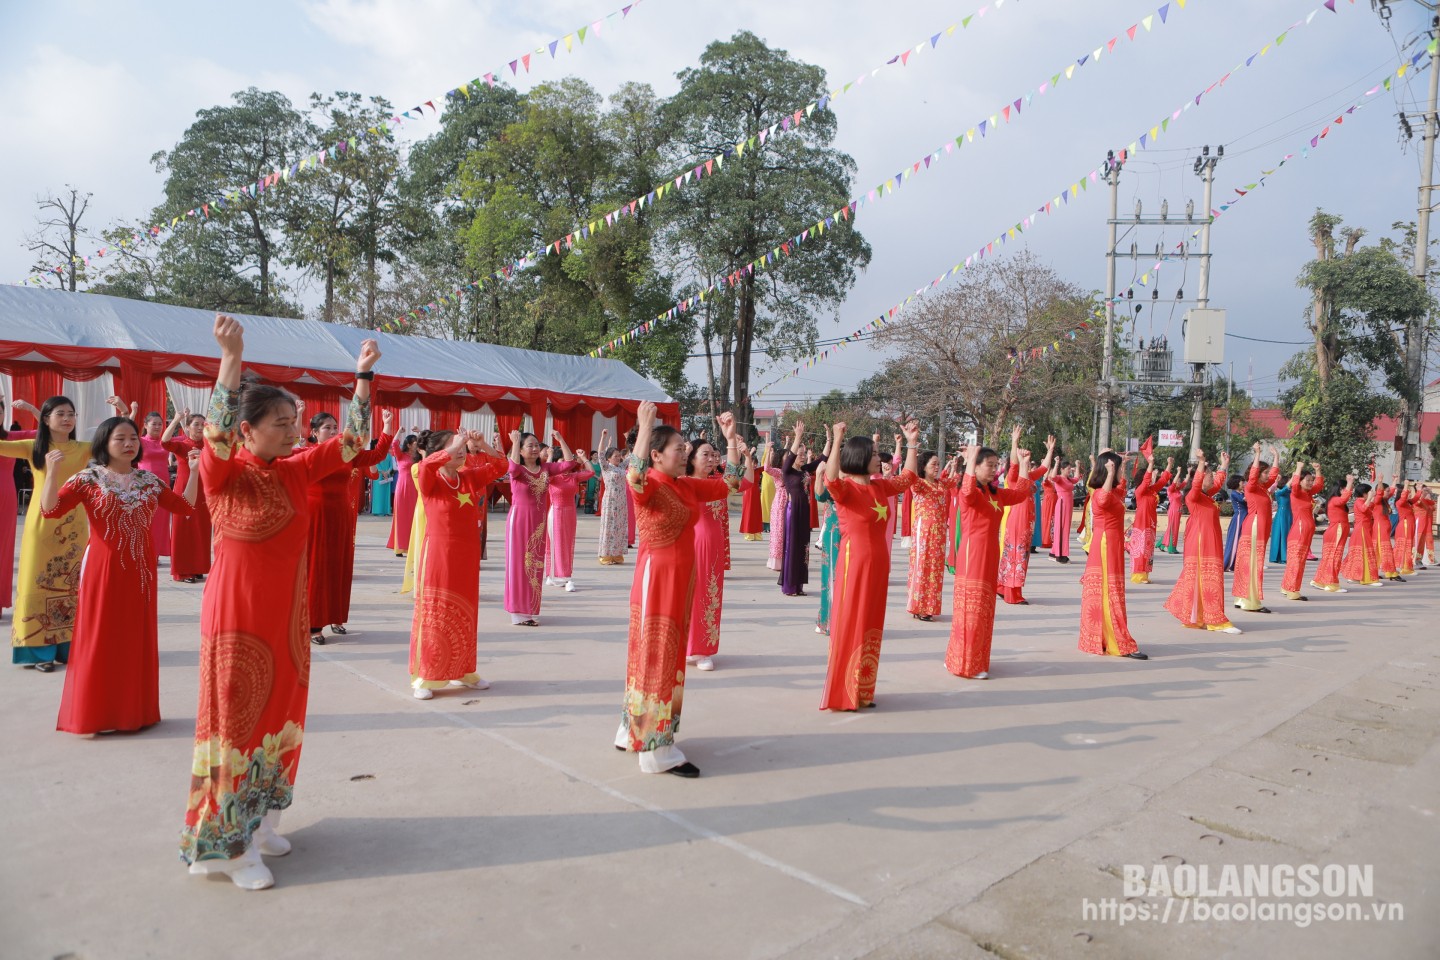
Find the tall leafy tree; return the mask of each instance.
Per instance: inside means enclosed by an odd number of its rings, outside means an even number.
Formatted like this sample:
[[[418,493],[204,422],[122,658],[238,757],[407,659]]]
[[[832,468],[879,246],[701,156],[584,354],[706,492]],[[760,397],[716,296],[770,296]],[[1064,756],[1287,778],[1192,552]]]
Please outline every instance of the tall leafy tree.
[[[468,157],[502,135],[505,129],[523,116],[523,98],[514,88],[498,84],[468,88],[460,97],[450,99],[442,113],[440,130],[411,149],[399,189],[403,256],[393,269],[388,313],[397,317],[432,299],[436,291],[455,290],[475,278],[461,233],[474,219],[480,205],[468,199],[459,174]],[[458,304],[419,318],[407,318],[400,330],[459,339],[479,339],[483,313],[498,311],[501,288],[487,285],[487,289],[464,296]]]
[[[381,264],[393,262],[398,217],[397,190],[401,159],[386,121],[393,111],[388,101],[374,96],[367,101],[356,93],[338,92],[333,97],[311,96],[311,110],[317,117],[317,142],[332,152],[325,162],[295,181],[284,197],[288,261],[320,279],[325,294],[320,317],[327,321],[337,320],[338,299],[348,299],[344,313],[360,326],[375,328]]]
[[[233,104],[203,109],[173,149],[156,153],[151,159],[158,171],[165,174],[164,200],[154,211],[150,221],[168,223],[203,201],[211,204],[208,216],[182,220],[166,237],[159,252],[162,299],[197,306],[265,314],[286,314],[297,309],[285,299],[286,286],[277,274],[284,257],[285,206],[262,194],[220,208],[212,204],[221,191],[242,187],[296,162],[314,147],[315,132],[285,96],[252,87],[232,95]]]
[[[838,125],[833,112],[817,109],[794,129],[760,147],[757,139],[762,130],[826,94],[824,71],[770,47],[754,34],[743,30],[727,41],[712,42],[703,53],[698,67],[680,71],[681,90],[665,104],[664,118],[672,134],[666,156],[679,170],[726,153],[723,171],[690,187],[686,202],[657,207],[665,218],[662,245],[697,284],[734,274],[849,202],[854,160],[832,146]],[[706,316],[702,335],[709,353],[719,356],[719,399],[734,402],[742,420],[750,420],[751,362],[756,345],[793,355],[808,352],[816,336],[816,316],[839,305],[854,282],[856,269],[868,265],[871,249],[847,218],[818,240],[804,244],[763,273],[744,273],[721,295],[722,304]],[[756,141],[743,155],[731,154],[734,143]]]
[[[471,221],[460,230],[472,270],[483,276],[501,270],[525,254],[598,221],[653,183],[660,142],[657,101],[648,87],[628,84],[607,104],[588,83],[572,78],[535,88],[523,99],[523,114],[498,137],[469,154],[459,173],[463,197],[476,207]],[[545,350],[576,353],[658,313],[670,303],[670,282],[654,265],[648,216],[622,217],[586,239],[577,240],[500,282],[489,282],[489,293],[475,298],[480,307],[473,331],[474,338]],[[673,336],[681,327],[674,325],[625,358],[673,387],[679,384],[685,349]]]
[[[1282,395],[1282,407],[1296,427],[1291,446],[1296,455],[1320,461],[1327,475],[1362,474],[1374,456],[1374,420],[1395,413],[1398,398],[1412,390],[1405,377],[1403,353],[1396,333],[1414,318],[1429,313],[1433,302],[1421,282],[1410,276],[1391,244],[1360,246],[1363,230],[1346,229],[1337,242],[1342,219],[1318,210],[1308,225],[1317,256],[1303,268],[1296,284],[1311,290],[1313,296],[1307,325],[1314,339],[1313,348],[1297,355],[1281,369],[1281,376],[1299,383]]]

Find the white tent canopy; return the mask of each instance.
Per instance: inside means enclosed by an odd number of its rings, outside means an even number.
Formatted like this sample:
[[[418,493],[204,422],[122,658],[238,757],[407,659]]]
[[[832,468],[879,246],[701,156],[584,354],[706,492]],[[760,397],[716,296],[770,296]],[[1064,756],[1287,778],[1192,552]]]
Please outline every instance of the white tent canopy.
[[[351,371],[362,340],[375,337],[384,357],[377,371],[385,376],[520,389],[595,398],[668,403],[671,398],[660,388],[619,361],[539,352],[486,344],[387,334],[319,321],[236,315],[246,329],[246,362],[340,372]],[[100,295],[10,286],[0,287],[0,342],[13,345],[4,352],[6,360],[46,362],[52,359],[39,351],[27,355],[14,347],[29,345],[146,352],[218,359],[220,353],[212,335],[214,312]],[[175,364],[178,372],[195,373],[182,362]]]

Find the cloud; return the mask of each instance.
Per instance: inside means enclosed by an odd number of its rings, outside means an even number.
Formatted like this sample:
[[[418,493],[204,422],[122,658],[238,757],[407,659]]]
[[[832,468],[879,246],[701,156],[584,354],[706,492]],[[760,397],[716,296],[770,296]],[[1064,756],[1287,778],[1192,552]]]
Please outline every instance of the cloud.
[[[148,154],[116,149],[115,144],[129,142],[143,85],[127,66],[117,61],[86,61],[48,43],[35,46],[17,69],[0,78],[0,100],[9,106],[8,124],[24,134],[11,143],[23,144],[23,149],[7,150],[0,173],[8,188],[0,197],[0,221],[13,224],[10,251],[0,259],[8,265],[7,275],[24,271],[31,261],[23,248],[23,234],[31,230],[36,215],[35,200],[49,193],[58,193],[68,184],[96,196],[85,225],[97,231],[116,209],[103,213],[104,201],[127,189],[133,190],[146,179]]]
[[[0,196],[0,220],[14,225],[0,260],[6,267],[2,281],[22,280],[32,263],[22,241],[36,219],[34,201],[47,193],[58,193],[68,184],[94,195],[83,226],[95,237],[114,222],[146,217],[160,199],[162,180],[149,161],[153,153],[176,144],[198,109],[229,102],[230,94],[249,85],[284,90],[302,106],[310,85],[297,75],[273,70],[246,75],[202,57],[175,56],[141,71],[117,59],[84,59],[53,44],[39,44],[11,71],[0,74],[0,101],[11,105],[9,120],[25,149],[6,152],[0,174],[10,188]]]
[[[129,69],[119,62],[94,63],[72,56],[56,46],[45,44],[36,47],[21,68],[0,84],[0,99],[7,104],[10,125],[26,131],[30,155],[44,158],[43,167],[62,176],[89,173],[97,148],[118,138],[127,125],[141,86]]]

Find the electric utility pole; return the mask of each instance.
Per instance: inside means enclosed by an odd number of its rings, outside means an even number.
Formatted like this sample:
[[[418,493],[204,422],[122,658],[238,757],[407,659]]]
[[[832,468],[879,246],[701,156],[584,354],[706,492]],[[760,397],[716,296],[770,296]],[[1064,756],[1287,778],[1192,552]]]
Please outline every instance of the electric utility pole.
[[[1209,305],[1210,245],[1210,235],[1213,222],[1212,205],[1214,170],[1224,153],[1224,146],[1219,146],[1215,155],[1211,156],[1210,147],[1205,145],[1201,156],[1195,160],[1194,171],[1203,180],[1203,221],[1201,229],[1201,258],[1196,306],[1196,310],[1207,310]],[[1191,429],[1189,444],[1192,451],[1199,447],[1203,433],[1203,415],[1205,380],[1207,365],[1203,363],[1192,363],[1192,379],[1195,385]]]
[[[1117,232],[1123,225],[1127,233],[1158,228],[1164,232],[1182,223],[1188,227],[1197,224],[1193,200],[1186,203],[1183,221],[1171,218],[1168,199],[1161,202],[1158,217],[1144,215],[1142,203],[1137,198],[1133,214],[1122,220],[1118,215],[1118,174],[1128,157],[1122,152],[1118,159],[1111,152],[1102,168],[1111,190],[1106,308],[1106,332],[1101,380],[1101,400],[1096,409],[1095,450],[1110,446],[1115,399],[1121,386],[1133,397],[1137,388],[1144,395],[1159,389],[1170,395],[1176,390],[1193,390],[1197,381],[1203,384],[1205,363],[1220,361],[1213,358],[1217,344],[1223,344],[1223,312],[1200,309],[1186,312],[1186,362],[1195,362],[1201,374],[1195,378],[1176,379],[1173,370],[1173,355],[1167,337],[1152,337],[1147,348],[1142,338],[1131,357],[1133,364],[1119,372],[1115,350],[1116,322],[1126,320],[1117,314],[1117,301],[1133,299],[1133,287],[1123,299],[1115,296],[1118,261],[1127,259],[1137,264],[1153,259],[1149,250],[1141,251],[1138,241],[1130,243],[1128,252],[1119,250]],[[1166,250],[1162,242],[1155,243],[1153,254],[1154,261],[1201,259],[1202,278],[1208,278],[1209,251],[1193,252],[1188,239],[1172,252]],[[1201,211],[1199,225],[1208,235],[1209,211]],[[1158,287],[1151,289],[1152,315],[1160,296]],[[1144,307],[1144,303],[1131,305],[1132,323]],[[1202,279],[1201,306],[1207,303],[1206,280]],[[1183,289],[1176,289],[1175,303],[1185,302]],[[1192,349],[1191,335],[1198,335],[1199,349]]]
[[[1432,14],[1429,35],[1430,68],[1429,91],[1423,140],[1423,160],[1420,172],[1415,245],[1412,275],[1428,288],[1429,219],[1432,205],[1433,174],[1437,123],[1437,96],[1440,92],[1440,62],[1435,43],[1440,34],[1440,17],[1432,16],[1440,11],[1440,5],[1430,0],[1413,0]],[[1394,448],[1401,458],[1401,475],[1407,474],[1410,463],[1420,461],[1419,438],[1420,412],[1423,404],[1425,343],[1429,315],[1414,317],[1405,329],[1403,344],[1406,392],[1401,398]],[[1391,31],[1392,0],[1371,0],[1371,4],[1387,31]],[[1403,113],[1400,120],[1407,136],[1411,129]]]
[[[1102,166],[1103,175],[1110,188],[1110,207],[1108,223],[1107,270],[1105,312],[1105,335],[1103,351],[1099,421],[1093,448],[1097,452],[1110,446],[1114,401],[1113,347],[1115,310],[1118,197],[1118,184],[1125,157],[1117,158],[1111,150]]]
[[[1413,317],[1406,328],[1404,342],[1406,381],[1410,394],[1401,398],[1400,415],[1395,443],[1402,455],[1401,477],[1408,473],[1409,464],[1420,461],[1419,438],[1420,413],[1423,401],[1425,339],[1429,315]],[[1440,60],[1432,45],[1430,57],[1429,91],[1420,179],[1413,275],[1428,288],[1428,247],[1437,125],[1437,96],[1440,92]],[[1440,18],[1433,18],[1431,34],[1433,40],[1440,33]],[[1434,5],[1426,4],[1433,11]]]

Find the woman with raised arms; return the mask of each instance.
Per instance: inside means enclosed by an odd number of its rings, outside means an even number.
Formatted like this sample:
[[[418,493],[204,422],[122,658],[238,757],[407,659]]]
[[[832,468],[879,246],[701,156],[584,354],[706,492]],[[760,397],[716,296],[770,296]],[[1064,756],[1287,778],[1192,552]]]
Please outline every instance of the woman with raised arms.
[[[841,536],[830,623],[830,652],[820,709],[850,711],[875,706],[875,691],[885,618],[891,558],[887,532],[896,497],[917,481],[919,425],[913,420],[905,425],[906,455],[902,472],[894,479],[881,478],[881,460],[872,438],[844,436],[844,422],[833,425],[832,455],[826,466],[826,488],[838,512]]]
[[[727,498],[742,470],[734,415],[722,412],[717,419],[727,445],[727,479],[686,476],[686,443],[676,428],[656,422],[656,406],[647,400],[639,405],[636,436],[626,478],[634,496],[639,548],[631,594],[626,685],[622,717],[615,741],[616,749],[637,752],[642,773],[669,773],[693,779],[700,771],[675,745],[685,686],[685,649],[690,626],[695,575],[695,527],[706,504]]]
[[[200,689],[190,787],[180,852],[194,874],[222,873],[244,890],[271,887],[274,878],[260,857],[288,854],[291,844],[276,832],[280,812],[291,805],[303,739],[310,668],[307,605],[308,489],[317,479],[348,470],[369,439],[371,381],[380,353],[375,340],[362,343],[346,429],[339,437],[295,451],[300,436],[294,399],[278,388],[251,383],[242,386],[243,328],[232,316],[217,315],[213,332],[221,350],[220,367],[208,417],[199,469],[217,533],[214,562],[201,605]]]

